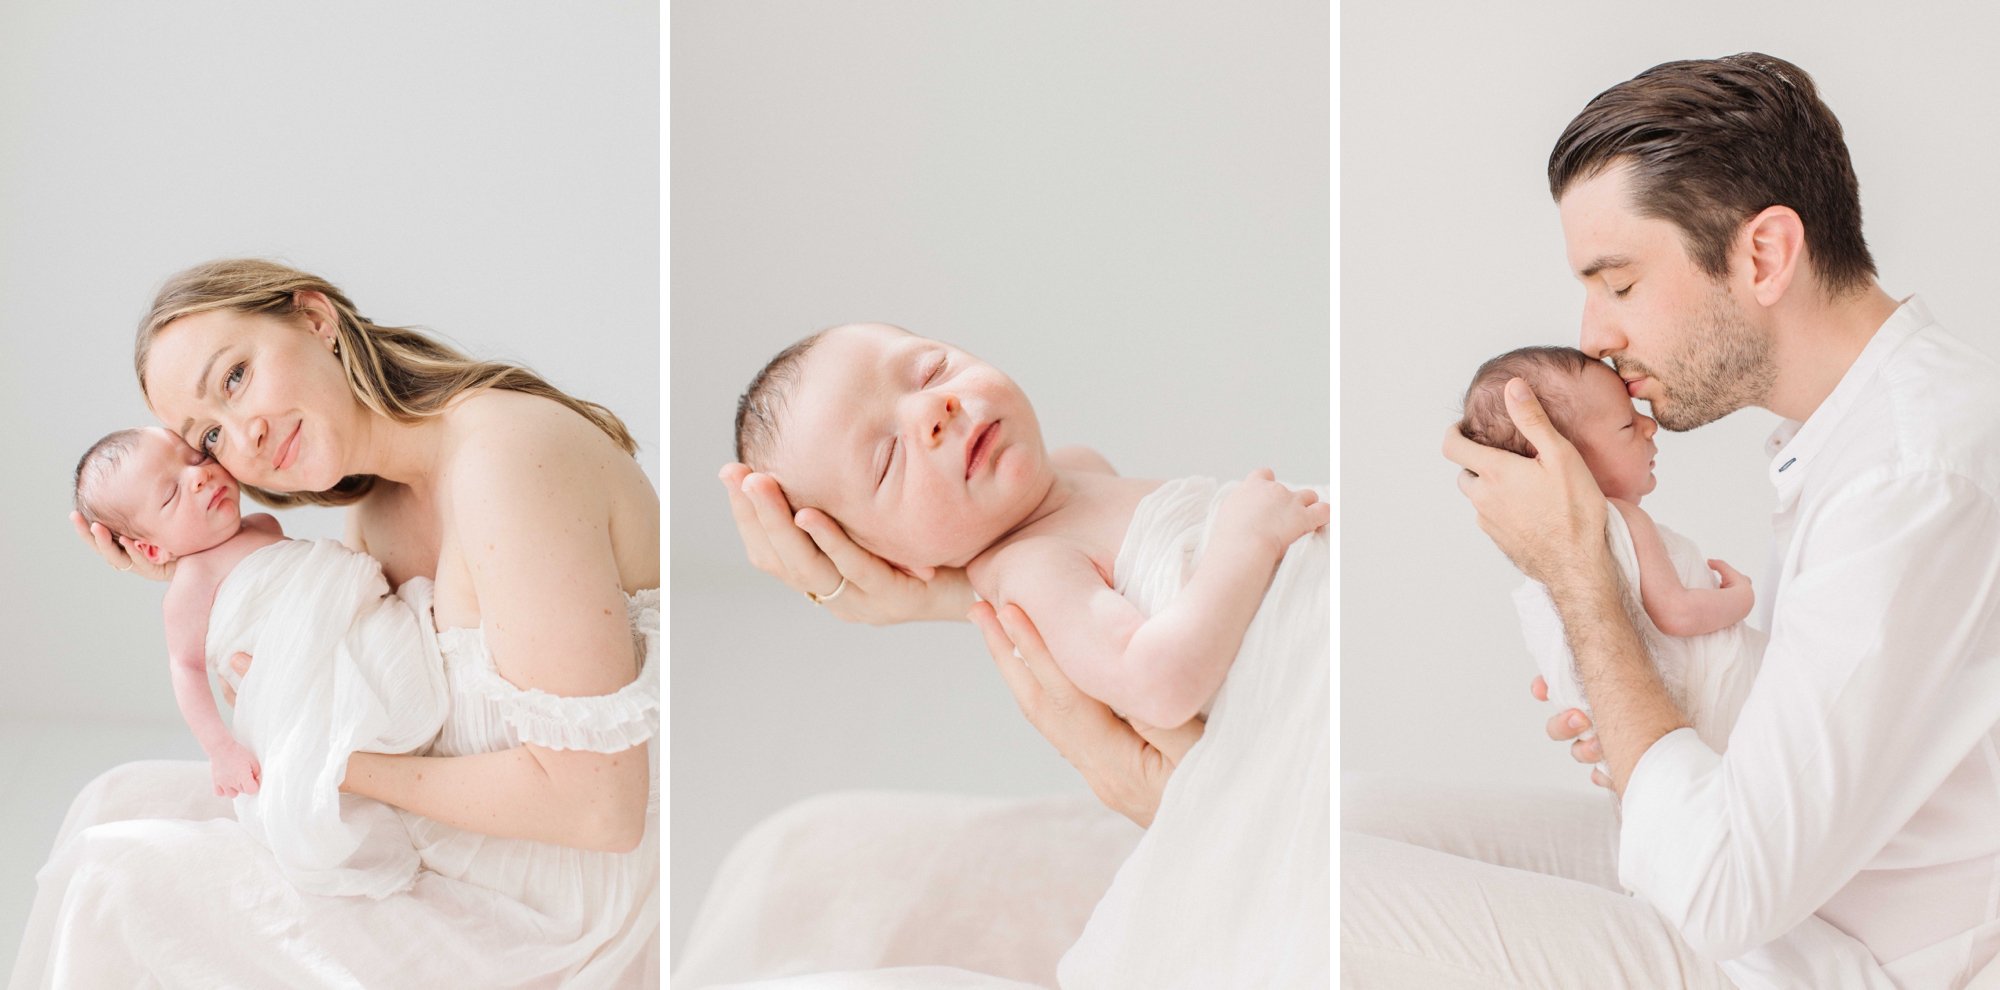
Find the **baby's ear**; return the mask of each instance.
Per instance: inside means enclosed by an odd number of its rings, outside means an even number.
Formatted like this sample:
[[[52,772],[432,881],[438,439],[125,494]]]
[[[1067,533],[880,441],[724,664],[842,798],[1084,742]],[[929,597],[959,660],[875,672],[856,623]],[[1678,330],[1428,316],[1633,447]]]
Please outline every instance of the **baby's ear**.
[[[132,540],[124,544],[128,553],[135,552],[156,566],[164,565],[171,556],[157,545],[141,540]]]

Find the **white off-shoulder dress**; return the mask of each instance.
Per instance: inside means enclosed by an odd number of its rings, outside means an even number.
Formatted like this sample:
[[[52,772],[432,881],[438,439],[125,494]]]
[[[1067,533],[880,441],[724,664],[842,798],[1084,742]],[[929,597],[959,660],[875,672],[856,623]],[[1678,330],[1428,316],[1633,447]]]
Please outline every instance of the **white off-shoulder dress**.
[[[662,652],[657,589],[627,599],[640,675],[614,695],[564,698],[516,687],[497,674],[478,628],[439,632],[452,706],[431,755],[462,755],[504,750],[528,742],[552,748],[615,752],[646,745],[651,779],[644,839],[629,853],[596,852],[467,832],[404,813],[424,868],[409,892],[381,899],[306,895],[287,882],[271,854],[234,819],[229,801],[213,797],[206,763],[157,761],[116,767],[87,786],[72,806],[39,883],[10,987],[397,987],[568,988],[657,986],[659,978],[659,769],[657,753]]]

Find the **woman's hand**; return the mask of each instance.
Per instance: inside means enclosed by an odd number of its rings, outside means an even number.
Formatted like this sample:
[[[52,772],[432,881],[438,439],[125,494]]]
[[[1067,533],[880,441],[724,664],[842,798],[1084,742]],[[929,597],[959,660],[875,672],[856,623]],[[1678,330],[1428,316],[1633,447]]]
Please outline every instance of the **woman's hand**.
[[[1603,759],[1602,748],[1596,735],[1586,739],[1577,738],[1592,727],[1588,717],[1582,710],[1571,708],[1558,713],[1548,720],[1545,729],[1550,739],[1557,741],[1571,741],[1570,752],[1574,760],[1592,767],[1591,776],[1592,783],[1608,789],[1612,787],[1611,781],[1597,766]],[[1538,701],[1549,701],[1546,680],[1538,674],[1531,683],[1531,692]]]
[[[247,674],[252,658],[250,654],[238,651],[230,657],[229,664],[237,676],[238,683]],[[220,685],[221,693],[225,702],[233,709],[236,705],[237,693],[227,680],[223,680]]]
[[[173,573],[175,564],[171,561],[164,565],[157,565],[146,559],[128,554],[109,529],[101,523],[87,523],[81,513],[73,510],[69,515],[70,521],[80,537],[111,567],[121,572],[129,572],[149,580],[169,580]]]
[[[728,493],[731,511],[751,564],[797,591],[818,596],[817,602],[842,621],[882,625],[921,620],[958,620],[974,598],[962,570],[939,568],[928,581],[912,576],[855,544],[832,518],[815,508],[794,512],[774,478],[753,472],[745,465],[733,462],[722,469],[719,476]]]
[[[1150,826],[1167,782],[1177,764],[1200,737],[1205,727],[1199,718],[1169,730],[1121,720],[1111,709],[1078,690],[1055,664],[1036,628],[1021,609],[1011,604],[997,614],[988,602],[974,604],[968,618],[982,629],[990,653],[1027,719],[1082,775],[1100,801],[1141,826]]]

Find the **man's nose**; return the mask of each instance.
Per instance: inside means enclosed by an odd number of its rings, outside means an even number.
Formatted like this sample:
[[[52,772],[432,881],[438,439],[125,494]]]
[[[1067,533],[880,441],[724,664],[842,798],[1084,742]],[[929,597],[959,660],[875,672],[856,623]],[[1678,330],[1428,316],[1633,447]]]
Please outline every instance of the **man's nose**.
[[[1594,359],[1599,359],[1623,349],[1624,341],[1613,321],[1595,294],[1586,297],[1580,324],[1578,348]]]

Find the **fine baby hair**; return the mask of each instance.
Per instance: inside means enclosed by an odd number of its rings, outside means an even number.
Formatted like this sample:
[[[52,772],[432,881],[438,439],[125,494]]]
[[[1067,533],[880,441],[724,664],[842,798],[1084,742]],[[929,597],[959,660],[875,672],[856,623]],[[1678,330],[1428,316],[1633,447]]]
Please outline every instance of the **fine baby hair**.
[[[84,517],[86,524],[100,523],[110,529],[115,537],[122,540],[134,536],[129,519],[111,496],[109,485],[111,475],[145,432],[140,427],[113,431],[99,439],[82,455],[75,470],[73,497],[74,508]]]
[[[1461,434],[1485,446],[1503,449],[1528,457],[1536,456],[1533,446],[1515,427],[1505,408],[1504,391],[1507,382],[1516,377],[1525,378],[1559,433],[1569,437],[1569,385],[1592,365],[1604,365],[1574,347],[1532,346],[1515,349],[1487,360],[1477,370],[1463,400],[1463,412],[1458,427]]]

